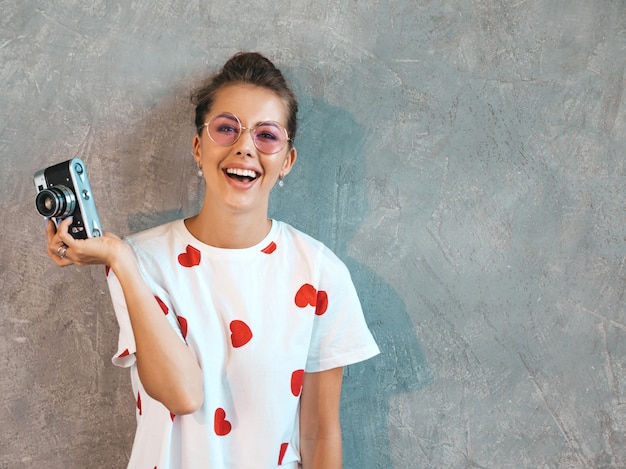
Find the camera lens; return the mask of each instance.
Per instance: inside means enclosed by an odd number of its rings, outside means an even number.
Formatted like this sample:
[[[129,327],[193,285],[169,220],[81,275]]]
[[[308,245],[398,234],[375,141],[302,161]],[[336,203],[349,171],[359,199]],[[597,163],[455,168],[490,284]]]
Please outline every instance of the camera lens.
[[[64,218],[73,213],[76,205],[76,201],[75,196],[72,190],[62,185],[57,186],[42,190],[37,194],[36,205],[38,212],[42,215],[48,218],[55,217]]]

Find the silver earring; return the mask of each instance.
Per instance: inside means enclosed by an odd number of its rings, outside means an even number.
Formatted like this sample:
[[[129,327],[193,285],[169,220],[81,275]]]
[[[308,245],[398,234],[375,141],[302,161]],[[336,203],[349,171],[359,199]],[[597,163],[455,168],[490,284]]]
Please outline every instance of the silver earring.
[[[282,188],[283,186],[284,188],[284,182],[283,180],[284,176],[280,176],[280,178],[278,182],[278,186]]]

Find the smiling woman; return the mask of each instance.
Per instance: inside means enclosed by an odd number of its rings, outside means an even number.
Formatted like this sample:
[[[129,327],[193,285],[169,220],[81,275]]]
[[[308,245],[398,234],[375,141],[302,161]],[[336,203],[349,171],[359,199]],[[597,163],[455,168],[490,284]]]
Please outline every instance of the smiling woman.
[[[176,469],[209,468],[339,468],[342,464],[339,406],[343,366],[370,358],[379,352],[365,321],[348,269],[326,246],[288,225],[268,218],[269,193],[276,182],[290,172],[297,158],[295,145],[297,101],[280,71],[266,58],[256,53],[241,53],[234,56],[194,94],[197,132],[192,141],[194,158],[206,183],[205,197],[199,214],[141,232],[123,240],[108,232],[101,238],[74,240],[68,233],[68,222],[47,225],[48,253],[57,265],[108,264],[108,282],[120,329],[118,350],[112,362],[129,369],[137,407],[137,428],[129,468],[155,467]],[[63,257],[57,252],[64,245]]]
[[[267,216],[270,191],[278,180],[289,173],[297,157],[296,149],[289,141],[282,123],[289,122],[288,109],[283,99],[274,91],[252,83],[234,82],[223,86],[213,95],[211,108],[206,110],[205,115],[217,111],[205,124],[201,125],[193,139],[194,157],[205,178],[206,186],[203,208],[197,216],[187,220],[187,227],[197,238],[210,245],[225,248],[244,248],[254,244],[266,235],[271,223]],[[267,137],[269,127],[275,136],[274,141]],[[221,223],[214,223],[218,218]]]

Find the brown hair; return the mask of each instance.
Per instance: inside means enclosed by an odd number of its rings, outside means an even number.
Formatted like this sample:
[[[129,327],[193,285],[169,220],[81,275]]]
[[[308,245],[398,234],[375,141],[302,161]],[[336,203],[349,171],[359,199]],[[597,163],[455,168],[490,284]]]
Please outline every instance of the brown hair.
[[[297,116],[298,106],[296,96],[288,85],[284,76],[269,59],[256,52],[238,52],[227,61],[219,72],[211,76],[199,87],[192,92],[191,100],[195,107],[195,124],[199,134],[218,91],[223,88],[230,85],[240,83],[250,84],[264,88],[274,92],[284,101],[288,112],[287,131],[291,140],[289,145],[292,145],[297,131]]]

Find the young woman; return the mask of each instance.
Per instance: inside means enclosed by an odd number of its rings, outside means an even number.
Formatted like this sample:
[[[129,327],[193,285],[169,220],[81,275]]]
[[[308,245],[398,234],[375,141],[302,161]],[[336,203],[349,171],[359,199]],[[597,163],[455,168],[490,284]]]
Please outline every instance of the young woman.
[[[284,223],[267,218],[270,189],[290,172],[297,158],[295,146],[297,102],[280,71],[266,58],[256,53],[239,53],[232,58],[194,94],[197,132],[192,141],[194,159],[207,185],[201,211],[195,216],[156,227],[123,240],[109,233],[99,239],[75,240],[68,232],[69,221],[47,227],[48,253],[57,265],[105,264],[109,266],[108,282],[120,329],[115,365],[130,368],[132,385],[137,404],[137,428],[129,468],[167,469],[206,468],[340,468],[342,464],[339,408],[343,366],[375,356],[379,351],[366,325],[350,275],[343,263],[324,245]]]

